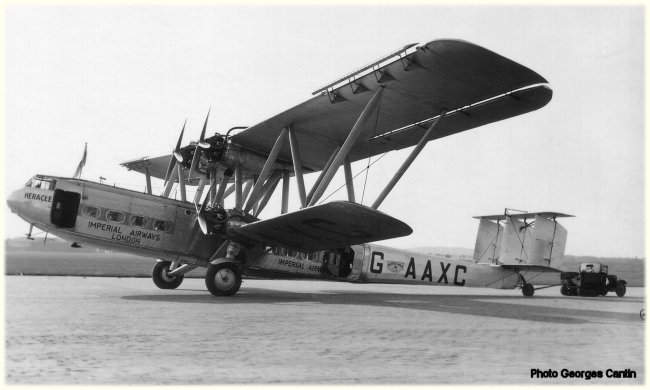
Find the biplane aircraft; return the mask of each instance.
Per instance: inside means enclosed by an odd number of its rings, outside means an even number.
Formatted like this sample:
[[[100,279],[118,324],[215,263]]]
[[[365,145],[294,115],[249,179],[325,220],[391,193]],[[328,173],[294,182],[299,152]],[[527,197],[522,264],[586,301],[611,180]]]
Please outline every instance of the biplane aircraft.
[[[472,43],[458,40],[437,40],[424,44],[409,44],[315,91],[312,98],[258,124],[206,137],[209,112],[198,140],[182,146],[184,125],[172,154],[153,158],[142,158],[122,163],[127,169],[145,174],[146,190],[140,192],[80,179],[85,157],[72,178],[37,175],[7,199],[10,209],[31,224],[28,239],[34,226],[80,245],[91,245],[159,259],[153,269],[153,281],[161,289],[174,289],[182,283],[185,274],[196,267],[207,268],[205,279],[207,289],[216,296],[233,295],[239,290],[243,275],[309,277],[354,282],[442,284],[502,288],[522,287],[524,295],[532,295],[534,287],[523,279],[526,272],[556,271],[550,263],[563,253],[566,231],[554,220],[560,213],[507,214],[481,218],[474,262],[449,260],[398,250],[368,243],[412,234],[409,225],[378,210],[379,206],[429,141],[536,110],[548,104],[553,94],[544,78],[524,66]],[[356,202],[350,163],[412,146],[413,150],[370,207]],[[341,165],[345,176],[348,201],[320,201]],[[262,221],[258,217],[282,181],[280,215]],[[301,208],[289,211],[289,184],[294,177]],[[163,194],[153,194],[152,177],[164,181]],[[312,188],[305,188],[304,174],[319,174]],[[194,199],[187,199],[186,186],[196,186]],[[234,207],[226,208],[224,201],[233,195]],[[181,199],[169,196],[176,185]],[[522,232],[531,234],[517,243]]]

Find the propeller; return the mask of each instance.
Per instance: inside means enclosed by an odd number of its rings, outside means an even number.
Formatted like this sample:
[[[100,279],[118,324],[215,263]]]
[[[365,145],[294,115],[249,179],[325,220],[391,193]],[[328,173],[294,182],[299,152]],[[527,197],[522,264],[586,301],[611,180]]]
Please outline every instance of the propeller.
[[[195,206],[197,210],[197,220],[202,231],[204,235],[207,235],[208,233],[207,223],[204,214],[208,201],[207,197],[206,199],[202,204],[200,208],[195,203]]]
[[[166,185],[170,177],[177,162],[182,162],[183,158],[180,152],[180,147],[181,145],[187,119],[185,121],[176,146],[172,153],[168,167],[165,177],[165,185]]]
[[[187,181],[189,185],[192,175],[193,171],[195,170],[200,158],[204,151],[198,149],[208,149],[211,145],[207,142],[205,142],[205,136],[209,115],[211,110],[209,109],[200,137],[199,141],[197,141],[189,172]]]

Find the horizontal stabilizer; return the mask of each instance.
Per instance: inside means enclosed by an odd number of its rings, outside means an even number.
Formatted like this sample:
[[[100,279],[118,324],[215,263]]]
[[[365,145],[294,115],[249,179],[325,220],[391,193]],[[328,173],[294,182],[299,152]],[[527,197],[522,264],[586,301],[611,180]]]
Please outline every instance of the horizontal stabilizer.
[[[252,240],[271,246],[279,246],[309,252],[343,247],[404,236],[411,234],[413,230],[403,222],[371,208],[355,203],[343,201],[336,201],[303,209],[273,218],[252,223],[235,228],[229,233],[239,240]]]
[[[575,216],[556,212],[534,212],[532,213],[508,214],[502,214],[482,216],[475,216],[472,218],[480,219],[493,220],[497,221],[504,220],[510,217],[518,219],[527,219],[534,218],[537,216],[548,218],[574,217]]]
[[[561,270],[554,268],[546,266],[539,265],[517,264],[503,264],[501,265],[494,265],[494,267],[500,267],[504,269],[519,272],[523,272],[527,271],[534,272],[562,272]]]

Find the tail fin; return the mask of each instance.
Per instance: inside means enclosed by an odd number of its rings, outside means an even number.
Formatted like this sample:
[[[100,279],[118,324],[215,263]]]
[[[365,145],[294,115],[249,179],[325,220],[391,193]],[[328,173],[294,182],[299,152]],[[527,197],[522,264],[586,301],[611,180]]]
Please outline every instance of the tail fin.
[[[558,259],[563,257],[567,238],[567,230],[555,220],[559,217],[571,217],[573,216],[554,212],[541,212],[537,213],[507,214],[474,217],[480,219],[479,229],[474,254],[474,261],[478,263],[495,263],[507,265],[524,265],[548,267]]]
[[[486,219],[481,219],[479,223],[479,228],[476,241],[473,259],[475,263],[495,263],[499,261],[500,247],[502,237],[503,227],[497,222],[493,222]]]
[[[527,223],[526,219],[522,220],[518,219],[511,215],[508,215],[505,221],[503,240],[501,248],[500,261],[503,264],[524,264],[528,262],[532,239],[533,224]]]
[[[548,219],[538,215],[535,220],[534,238],[531,249],[528,263],[536,265],[550,266],[555,263],[555,259],[561,259],[564,255],[567,237],[567,230],[554,219]]]

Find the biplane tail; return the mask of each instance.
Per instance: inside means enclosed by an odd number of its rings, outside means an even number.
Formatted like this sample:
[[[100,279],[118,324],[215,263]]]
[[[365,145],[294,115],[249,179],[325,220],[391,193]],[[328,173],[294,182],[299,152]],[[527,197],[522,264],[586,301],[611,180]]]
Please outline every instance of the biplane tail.
[[[562,217],[573,217],[569,215],[555,212],[546,212],[509,214],[507,208],[505,214],[474,217],[480,220],[473,260],[477,263],[488,263],[516,269],[556,270],[553,266],[564,254],[567,236],[567,231],[556,219]]]

